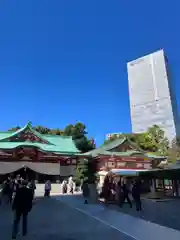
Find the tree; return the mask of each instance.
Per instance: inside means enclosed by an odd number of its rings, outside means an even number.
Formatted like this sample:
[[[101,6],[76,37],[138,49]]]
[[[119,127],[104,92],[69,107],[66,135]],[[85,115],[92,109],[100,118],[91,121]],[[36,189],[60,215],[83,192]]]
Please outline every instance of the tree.
[[[72,137],[75,142],[76,146],[79,150],[83,152],[87,152],[95,148],[95,145],[93,139],[89,140],[88,139],[86,135],[87,133],[85,124],[79,122],[74,125],[71,124],[66,127],[64,131],[64,135],[68,136],[72,136]]]
[[[50,134],[54,135],[58,135],[63,136],[64,134],[63,130],[61,130],[58,128],[56,129],[51,129],[49,133]]]
[[[97,169],[97,164],[96,160],[91,157],[89,157],[87,158],[81,159],[78,164],[76,168],[74,179],[76,183],[80,184],[81,183],[85,180],[89,182],[87,183],[91,183],[90,184],[95,182],[96,181]]]
[[[180,160],[180,138],[175,138],[172,142],[172,143],[168,151],[168,162],[171,163],[176,163],[177,160]]]
[[[50,131],[50,129],[42,126],[37,126],[33,128],[38,132],[42,134],[48,134]]]
[[[154,144],[155,152],[156,152],[160,155],[164,155],[163,156],[167,155],[169,147],[169,142],[167,138],[166,136],[165,138],[165,134],[164,130],[159,127],[160,126],[155,125],[151,127],[150,127],[147,132],[148,132],[149,137],[151,142]]]
[[[73,130],[74,126],[71,124],[70,124],[66,126],[64,130],[64,135],[67,136],[72,136],[73,134]]]
[[[76,123],[73,127],[72,134],[72,136],[76,138],[80,138],[86,135],[87,133],[85,124],[84,124],[80,122]]]
[[[77,185],[81,185],[81,184],[83,180],[88,180],[88,160],[86,159],[80,159],[78,165],[77,165],[74,177],[74,181],[75,181]]]
[[[14,131],[14,132],[20,129],[20,126],[16,126],[18,127],[14,127],[7,130],[9,131]]]
[[[154,125],[147,130],[147,132],[137,134],[131,133],[133,134],[128,134],[114,135],[110,140],[106,140],[105,143],[105,144],[115,139],[120,138],[126,137],[131,141],[137,145],[137,147],[143,151],[149,152],[153,152],[157,154],[158,155],[163,155],[163,156],[167,155],[168,147],[169,149],[169,144],[168,140],[165,136],[165,132],[159,127],[160,126]]]

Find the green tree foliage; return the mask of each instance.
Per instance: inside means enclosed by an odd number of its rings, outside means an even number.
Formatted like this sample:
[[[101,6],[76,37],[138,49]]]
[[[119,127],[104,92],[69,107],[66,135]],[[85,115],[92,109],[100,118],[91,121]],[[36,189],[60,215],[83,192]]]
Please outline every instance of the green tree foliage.
[[[20,126],[16,126],[18,127],[14,127],[7,130],[9,131],[13,131],[11,132],[16,131],[20,129]]]
[[[87,152],[95,148],[95,145],[93,139],[91,139],[89,140],[86,135],[87,133],[85,124],[79,122],[74,125],[71,124],[66,127],[64,131],[64,135],[68,136],[72,136],[74,141],[75,141],[76,145],[77,148],[83,152]]]
[[[150,141],[152,144],[154,151],[155,152],[156,152],[160,155],[167,155],[167,154],[169,147],[169,142],[167,138],[166,136],[165,138],[165,133],[159,126],[155,125],[151,127],[150,127],[147,132],[149,136]]]
[[[42,134],[48,134],[52,131],[50,129],[42,126],[37,126],[33,128],[38,132]]]
[[[178,137],[179,138],[175,138],[172,142],[170,147],[168,151],[168,162],[171,163],[176,163],[177,160],[180,160],[180,138]]]
[[[93,158],[89,157],[90,158],[81,159],[78,165],[77,166],[74,178],[75,181],[78,185],[83,182],[82,181],[86,180],[90,183],[94,183],[96,179],[97,167],[96,159],[95,161]]]
[[[80,186],[83,180],[87,180],[87,179],[86,175],[87,177],[88,168],[87,161],[85,159],[81,159],[78,164],[76,168],[75,174],[73,180],[77,183],[75,184],[79,186],[79,184]]]
[[[74,127],[71,123],[70,125],[67,125],[64,130],[64,135],[67,136],[72,136],[73,135]]]
[[[147,152],[153,152],[157,154],[158,155],[167,155],[168,150],[169,146],[169,142],[165,135],[164,131],[159,127],[160,126],[155,125],[151,127],[150,127],[147,132],[138,134],[126,134],[118,135],[113,136],[110,140],[106,140],[105,143],[105,144],[115,139],[120,138],[126,137],[140,149]]]

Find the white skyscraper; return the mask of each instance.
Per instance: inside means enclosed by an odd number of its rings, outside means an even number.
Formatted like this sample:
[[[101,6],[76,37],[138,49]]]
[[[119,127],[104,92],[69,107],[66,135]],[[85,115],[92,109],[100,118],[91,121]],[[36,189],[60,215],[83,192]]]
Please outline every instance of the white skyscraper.
[[[179,135],[179,120],[175,95],[173,91],[172,80],[169,76],[167,59],[166,58],[163,50],[161,50],[156,52],[127,63],[128,75],[129,88],[130,106],[131,115],[132,131],[136,133],[143,132],[153,125],[158,125],[165,131],[166,135],[170,141],[177,135]]]

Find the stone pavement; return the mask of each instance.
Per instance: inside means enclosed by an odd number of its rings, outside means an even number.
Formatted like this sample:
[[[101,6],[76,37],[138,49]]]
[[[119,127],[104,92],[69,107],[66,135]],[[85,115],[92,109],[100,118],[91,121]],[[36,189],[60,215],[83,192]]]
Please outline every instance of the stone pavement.
[[[180,201],[179,199],[177,200],[173,200],[160,202],[160,201],[156,202],[151,200],[143,200],[143,206],[144,210],[143,215],[140,214],[136,212],[135,208],[130,209],[128,205],[126,203],[121,209],[117,206],[110,205],[109,207],[119,212],[126,214],[143,219],[163,226],[175,229],[180,231]],[[61,191],[61,189],[60,184],[52,184],[52,194],[59,195]],[[44,188],[44,184],[37,184],[37,192],[43,194]]]
[[[36,203],[33,208],[31,213],[29,215],[29,232],[28,236],[24,237],[18,236],[17,239],[32,240],[91,240],[101,240],[99,239],[107,240],[111,239],[116,240],[133,240],[133,239],[118,231],[96,220],[73,208],[62,202],[56,200],[52,198],[48,199],[42,198],[37,199]],[[5,208],[0,208],[0,239],[5,240],[11,239],[11,231],[13,215],[10,206],[6,206]]]
[[[54,197],[62,202],[63,202],[72,207],[72,209],[76,209],[81,212],[95,219],[100,222],[105,224],[127,235],[132,239],[141,240],[158,240],[160,239],[167,240],[171,239],[176,240],[180,239],[180,232],[173,229],[161,226],[142,219],[133,217],[129,215],[121,213],[105,207],[101,204],[85,205],[83,203],[83,198],[79,195],[64,195]]]
[[[175,229],[180,231],[180,200],[178,199],[173,199],[175,200],[164,201],[160,201],[156,202],[151,200],[142,200],[143,208],[144,210],[142,214],[137,213],[135,209],[135,207],[131,209],[130,209],[128,204],[124,204],[123,208],[118,208],[120,207],[111,204],[109,207],[110,208],[122,213],[126,214],[143,219],[163,226]]]

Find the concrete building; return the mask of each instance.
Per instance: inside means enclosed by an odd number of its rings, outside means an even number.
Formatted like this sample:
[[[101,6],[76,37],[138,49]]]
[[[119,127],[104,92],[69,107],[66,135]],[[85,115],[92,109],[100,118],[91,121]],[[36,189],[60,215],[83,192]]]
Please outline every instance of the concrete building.
[[[179,119],[176,100],[174,91],[173,93],[172,79],[169,75],[167,58],[166,58],[163,50],[161,50],[127,63],[129,88],[130,106],[132,129],[133,133],[138,133],[146,131],[149,127],[156,124],[160,126],[165,131],[166,135],[170,141],[177,135],[179,135]]]
[[[106,140],[109,140],[115,136],[118,137],[122,135],[122,132],[118,132],[120,133],[112,133],[106,134]]]

